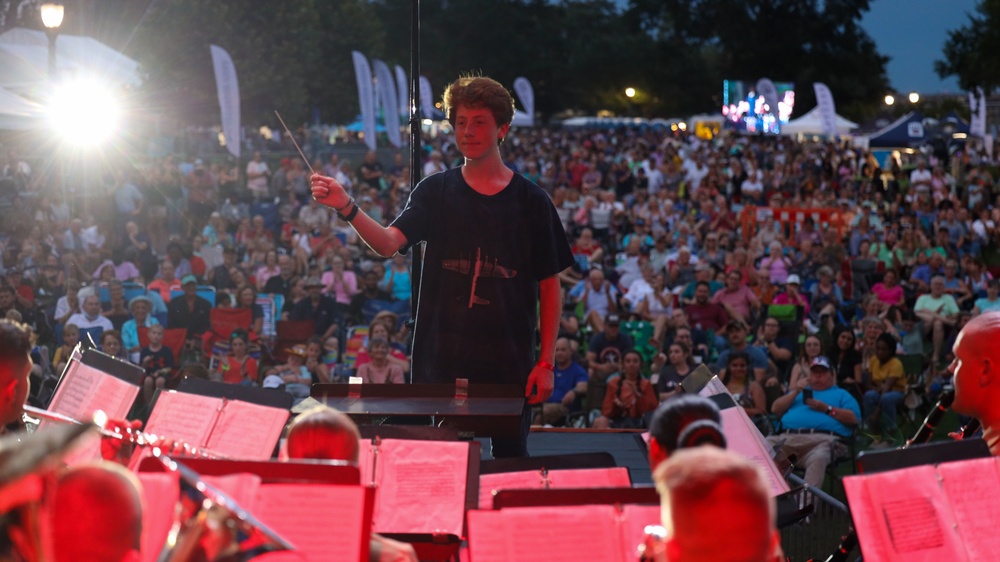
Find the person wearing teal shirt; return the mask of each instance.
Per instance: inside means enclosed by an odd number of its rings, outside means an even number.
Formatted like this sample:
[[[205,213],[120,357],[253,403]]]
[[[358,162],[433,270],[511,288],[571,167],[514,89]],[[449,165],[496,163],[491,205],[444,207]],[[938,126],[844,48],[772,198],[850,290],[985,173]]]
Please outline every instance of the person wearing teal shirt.
[[[932,365],[937,365],[939,361],[941,348],[944,341],[947,329],[955,326],[959,310],[957,303],[953,297],[945,293],[945,278],[941,276],[935,276],[931,279],[930,286],[931,292],[920,296],[917,300],[914,309],[917,316],[922,320],[925,333],[930,333],[932,337]]]
[[[975,301],[973,309],[973,315],[976,316],[983,313],[993,311],[1000,311],[1000,280],[989,280],[986,286],[987,296],[984,298],[980,298]]]

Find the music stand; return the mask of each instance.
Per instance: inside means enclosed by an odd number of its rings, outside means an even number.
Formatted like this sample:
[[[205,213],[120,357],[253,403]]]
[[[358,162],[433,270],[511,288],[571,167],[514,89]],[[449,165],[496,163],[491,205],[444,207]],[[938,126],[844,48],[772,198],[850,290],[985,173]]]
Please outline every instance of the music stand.
[[[920,444],[916,444],[906,448],[880,451],[863,451],[857,455],[858,473],[863,474],[868,474],[924,465],[989,457],[991,453],[988,446],[984,440],[979,438],[956,441],[946,441]]]
[[[598,453],[581,453],[514,458],[505,458],[481,461],[480,466],[480,474],[490,474],[506,472],[515,472],[546,469],[550,470],[569,469],[602,468],[610,468],[618,466],[612,454],[605,452]]]
[[[440,441],[459,441],[459,434],[456,429],[448,427],[419,426],[407,425],[359,425],[358,429],[363,439],[372,439],[376,437],[383,439],[398,439]]]
[[[493,510],[518,507],[567,506],[602,504],[610,505],[619,504],[659,505],[661,498],[654,487],[616,487],[612,488],[564,488],[542,489],[507,489],[497,491],[493,499]]]
[[[361,481],[360,473],[356,465],[343,461],[314,461],[300,460],[287,462],[265,461],[222,460],[194,457],[177,457],[178,461],[202,476],[222,476],[241,473],[251,473],[261,477],[263,483],[286,483],[291,482],[348,485],[360,485]],[[146,457],[139,465],[138,472],[166,472],[165,464],[155,457]]]
[[[219,382],[186,376],[179,384],[177,390],[180,392],[218,398],[224,398],[228,400],[237,400],[259,405],[289,410],[292,405],[292,396],[280,390],[259,388]]]

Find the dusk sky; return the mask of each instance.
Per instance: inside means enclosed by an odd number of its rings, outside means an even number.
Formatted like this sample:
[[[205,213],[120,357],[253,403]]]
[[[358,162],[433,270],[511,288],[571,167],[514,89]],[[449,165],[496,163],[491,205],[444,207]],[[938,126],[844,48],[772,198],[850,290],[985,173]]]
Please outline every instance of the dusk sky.
[[[902,93],[913,91],[924,93],[958,92],[957,82],[953,76],[943,82],[934,71],[934,61],[942,58],[942,47],[947,38],[948,31],[959,28],[969,22],[966,14],[974,12],[977,2],[973,0],[871,0],[871,10],[863,17],[862,26],[875,41],[880,52],[892,58],[886,67],[892,88]]]

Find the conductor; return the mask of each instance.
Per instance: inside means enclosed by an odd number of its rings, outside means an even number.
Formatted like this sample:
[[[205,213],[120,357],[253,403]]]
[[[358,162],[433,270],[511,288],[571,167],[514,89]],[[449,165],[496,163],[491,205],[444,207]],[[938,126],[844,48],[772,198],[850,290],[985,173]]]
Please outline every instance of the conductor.
[[[455,130],[455,141],[464,158],[464,165],[425,178],[414,188],[402,213],[386,228],[365,214],[334,178],[312,175],[312,197],[335,210],[377,254],[387,257],[424,241],[424,263],[416,310],[411,373],[413,383],[449,383],[464,377],[472,383],[523,384],[530,404],[546,401],[553,388],[554,348],[562,305],[558,273],[574,263],[567,240],[554,206],[541,188],[505,166],[498,149],[510,129],[514,108],[513,98],[500,83],[485,77],[461,77],[446,88],[442,104]],[[524,409],[521,439],[494,440],[493,456],[525,456],[530,410]],[[540,354],[535,356],[535,327],[540,325]]]

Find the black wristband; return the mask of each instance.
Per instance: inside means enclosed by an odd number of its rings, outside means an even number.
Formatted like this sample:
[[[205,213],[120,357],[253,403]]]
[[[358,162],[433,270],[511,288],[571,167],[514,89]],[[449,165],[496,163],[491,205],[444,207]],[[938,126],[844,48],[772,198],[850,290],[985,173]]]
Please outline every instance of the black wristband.
[[[356,217],[359,211],[359,207],[356,203],[352,197],[350,204],[353,207],[350,213],[345,216],[339,210],[337,213],[338,217],[342,220],[349,223]]]

